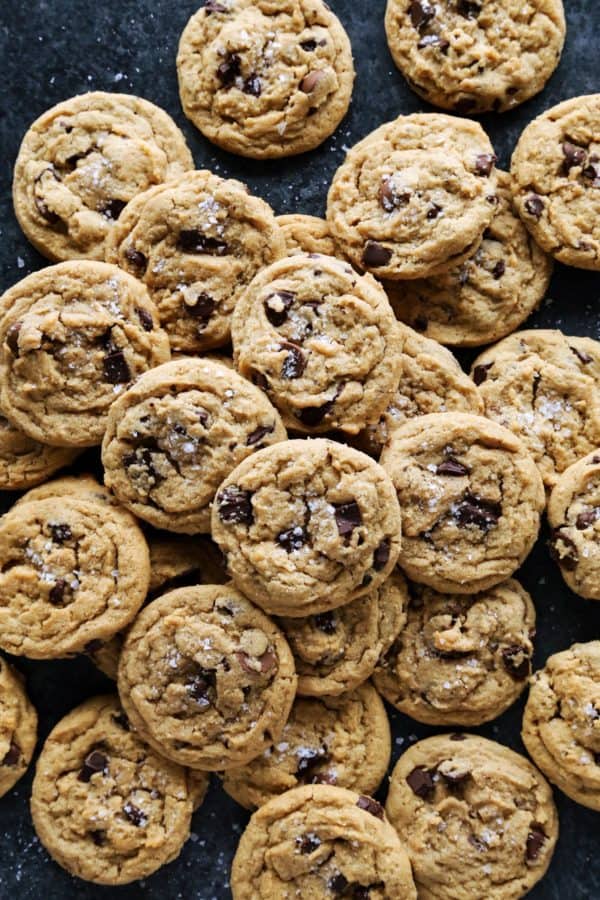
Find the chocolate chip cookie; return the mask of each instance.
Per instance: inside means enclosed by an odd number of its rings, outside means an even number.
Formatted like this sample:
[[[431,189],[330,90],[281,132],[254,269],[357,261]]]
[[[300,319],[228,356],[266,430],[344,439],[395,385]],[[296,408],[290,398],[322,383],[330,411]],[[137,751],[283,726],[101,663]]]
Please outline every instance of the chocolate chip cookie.
[[[72,463],[79,456],[76,449],[48,446],[32,439],[10,423],[7,419],[0,415],[0,490],[21,490],[44,481],[60,469]]]
[[[4,796],[26,772],[32,759],[37,737],[37,714],[26,693],[23,677],[6,660],[0,657],[0,797]]]
[[[394,830],[384,817],[383,807],[370,797],[337,787],[322,785],[310,785],[289,791],[261,807],[252,817],[240,841],[232,867],[231,887],[234,900],[282,900],[293,895],[311,900],[340,897],[397,898],[401,900],[416,900],[417,896],[407,855]]]
[[[284,157],[314,149],[335,131],[348,110],[355,75],[350,42],[340,21],[322,0],[288,0],[284,4],[261,0],[226,0],[206,3],[189,21],[181,37],[177,61],[181,102],[186,115],[209,140],[228,151],[256,159]]]
[[[395,430],[381,457],[381,463],[394,482],[402,512],[403,536],[399,563],[410,579],[445,593],[472,594],[494,586],[512,575],[532,549],[538,534],[545,498],[543,484],[535,464],[522,443],[508,430],[485,418],[463,413],[440,413],[420,417]]]
[[[476,897],[494,900],[516,900],[526,894],[544,875],[550,863],[558,835],[558,818],[550,787],[542,776],[525,758],[501,745],[477,736],[456,734],[435,736],[418,742],[402,755],[392,774],[386,812],[407,848],[420,897],[443,897],[449,900],[471,900]]]
[[[361,276],[348,264],[332,257],[300,254],[286,258],[261,271],[252,282],[237,304],[232,321],[232,336],[235,364],[242,375],[262,387],[280,411],[287,426],[301,432],[314,433],[337,429],[350,434],[357,434],[366,424],[376,422],[392,398],[400,376],[401,340],[394,315],[384,290],[371,276]]]
[[[440,594],[432,589],[411,585],[407,624],[380,663],[374,675],[375,686],[389,702],[402,712],[425,724],[475,726],[500,716],[522,694],[530,674],[535,630],[535,609],[528,593],[513,578],[474,596]]]
[[[294,255],[300,253],[315,253],[327,256],[342,257],[342,253],[335,243],[326,220],[314,216],[299,214],[288,214],[277,217],[277,222],[283,231],[288,255]]]
[[[112,232],[106,246],[106,258],[143,281],[157,307],[161,323],[167,332],[173,351],[194,353],[226,344],[229,339],[230,319],[236,303],[246,286],[260,269],[285,255],[284,237],[268,204],[251,194],[241,182],[222,178],[202,169],[140,194],[130,203]]]
[[[211,505],[218,486],[240,462],[260,448],[286,439],[286,432],[278,414],[262,391],[228,368],[212,360],[187,358],[172,361],[149,372],[116,401],[111,408],[102,448],[105,482],[119,500],[140,518],[159,528],[191,534],[210,531]]]
[[[161,596],[142,611],[129,631],[120,657],[118,683],[122,703],[135,728],[152,747],[183,765],[206,771],[224,770],[246,764],[279,739],[289,714],[296,691],[296,678],[292,654],[280,630],[259,610],[229,585],[180,588]]]
[[[235,469],[219,489],[212,511],[212,535],[228,558],[228,570],[238,588],[269,613],[296,618],[324,612],[346,604],[376,588],[391,574],[398,557],[401,539],[400,510],[392,482],[383,469],[363,453],[330,440],[315,439],[288,441],[260,451]]]
[[[109,406],[139,375],[171,358],[166,334],[159,328],[156,310],[143,285],[117,267],[96,261],[68,261],[39,271],[25,278],[0,297],[0,401],[4,413],[14,425],[38,442],[60,447],[79,447],[92,446],[101,442]]]
[[[138,193],[194,168],[194,162],[182,134],[167,113],[148,101],[129,95],[100,92],[91,92],[63,101],[46,112],[32,124],[22,143],[14,169],[13,197],[16,216],[24,232],[39,252],[53,261],[80,258],[103,260],[105,241],[128,202]]]

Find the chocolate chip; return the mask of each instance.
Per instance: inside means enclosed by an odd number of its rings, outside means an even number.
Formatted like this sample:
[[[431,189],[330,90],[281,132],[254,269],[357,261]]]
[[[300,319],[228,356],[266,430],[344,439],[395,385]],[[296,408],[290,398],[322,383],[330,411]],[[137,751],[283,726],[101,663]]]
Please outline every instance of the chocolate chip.
[[[241,76],[241,60],[239,55],[229,53],[222,63],[217,67],[217,76],[224,87],[231,87],[234,83],[237,77]]]
[[[249,435],[246,441],[246,446],[254,446],[262,442],[266,436],[274,431],[274,425],[270,425],[266,426],[259,426]]]
[[[131,373],[122,350],[115,350],[104,357],[103,364],[103,375],[104,381],[113,384],[123,384],[131,381]]]
[[[384,819],[384,810],[382,805],[377,801],[371,797],[363,795],[360,795],[356,804],[358,808],[366,811],[378,819]]]
[[[227,8],[222,5],[215,0],[205,0],[204,7],[207,15],[214,13],[223,13],[227,12]]]
[[[354,500],[349,502],[341,504],[334,504],[335,513],[335,517],[339,535],[345,537],[351,535],[355,528],[359,527],[363,523],[362,514],[360,508]]]
[[[301,48],[307,52],[314,52],[317,46],[317,42],[313,39],[309,39],[301,42],[300,43]]]
[[[244,93],[252,96],[259,97],[262,92],[262,84],[260,79],[256,73],[252,73],[245,81],[242,89]]]
[[[216,683],[216,676],[214,671],[205,670],[199,668],[197,672],[186,681],[185,688],[189,696],[195,701],[204,706],[209,704],[209,700],[208,693],[211,687],[214,688]]]
[[[526,857],[527,861],[532,862],[536,860],[547,838],[542,825],[535,822],[531,825],[526,842]]]
[[[430,34],[422,37],[417,44],[418,48],[422,49],[426,47],[435,47],[444,53],[449,48],[449,41],[436,34]]]
[[[495,280],[499,280],[505,273],[506,269],[506,263],[502,260],[498,260],[492,270],[492,274]]]
[[[56,524],[50,522],[49,527],[53,541],[58,544],[62,544],[67,541],[72,539],[72,531],[68,524],[64,523]]]
[[[288,380],[293,380],[301,377],[305,370],[307,362],[305,355],[297,345],[287,342],[281,345],[281,349],[287,350],[287,354],[281,366],[281,378]]]
[[[105,202],[100,206],[98,207],[98,211],[107,218],[114,221],[118,220],[126,205],[126,202],[116,199],[112,199]]]
[[[594,525],[600,518],[600,506],[579,514],[576,520],[576,528],[582,531]]]
[[[413,327],[418,331],[422,333],[426,331],[428,327],[428,320],[424,315],[419,315],[415,317],[413,323]]]
[[[469,834],[468,839],[469,843],[479,852],[485,852],[487,849],[487,845],[482,841],[474,834]]]
[[[470,19],[477,18],[481,12],[481,4],[474,2],[470,2],[470,0],[458,0],[457,5],[457,11],[463,16]]]
[[[389,561],[390,553],[390,542],[387,538],[382,540],[374,552],[372,567],[375,571],[379,571],[383,570]]]
[[[528,651],[525,647],[518,645],[512,645],[502,650],[502,659],[505,669],[512,678],[517,681],[522,681],[529,677],[530,673],[530,656]]]
[[[465,735],[461,733],[454,733],[452,734],[451,734],[449,739],[453,741],[462,741],[466,740],[466,735]]]
[[[452,456],[448,456],[443,462],[436,466],[436,474],[454,477],[460,477],[470,474],[470,469]]]
[[[301,91],[307,94],[312,93],[316,88],[325,76],[325,72],[321,70],[315,70],[308,73],[302,80],[299,86]]]
[[[227,524],[244,524],[249,525],[253,523],[254,519],[253,510],[251,501],[252,493],[235,485],[226,488],[217,495],[217,502],[220,520]]]
[[[287,530],[280,532],[277,536],[276,541],[289,553],[299,550],[304,546],[308,539],[308,535],[305,529],[301,526],[296,525]]]
[[[212,296],[205,292],[202,292],[197,295],[194,304],[185,303],[185,311],[191,316],[200,320],[205,323],[209,321],[215,310],[217,305]]]
[[[331,612],[325,612],[313,616],[313,621],[316,628],[326,634],[331,635],[335,633],[337,629],[336,620],[334,614]]]
[[[54,211],[50,210],[46,203],[34,193],[34,202],[38,211],[48,224],[55,224],[59,221],[59,217]],[[40,183],[43,177],[46,173],[50,173],[55,181],[60,182],[61,178],[55,170],[54,166],[50,165],[41,172],[35,179],[34,185]]]
[[[306,407],[296,413],[297,418],[307,427],[316,427],[321,424],[323,420],[332,410],[336,400],[331,400],[320,406],[316,406]]]
[[[307,855],[316,851],[321,846],[321,841],[315,834],[305,834],[305,835],[296,837],[296,844],[301,854]]]
[[[582,172],[582,175],[587,179],[592,181],[592,187],[600,187],[600,164],[594,161],[590,161],[585,167]]]
[[[498,158],[493,154],[479,154],[475,160],[475,170],[478,175],[483,176],[488,176],[491,172]]]
[[[421,30],[435,17],[435,6],[427,0],[417,0],[410,4],[408,11],[414,28]]]
[[[60,605],[63,601],[67,585],[65,579],[58,579],[49,592],[49,602],[54,605]]]
[[[475,526],[486,532],[491,528],[497,525],[498,521],[502,514],[502,508],[500,503],[493,501],[488,501],[467,491],[462,500],[456,506],[454,510],[454,517],[459,527],[465,527],[471,525]]]
[[[88,832],[92,840],[96,846],[104,846],[106,839],[106,831],[100,830],[93,830]]]
[[[251,377],[252,383],[259,387],[262,390],[266,392],[269,390],[269,383],[267,379],[262,372],[253,372]]]
[[[426,216],[428,220],[433,220],[437,218],[442,210],[442,207],[435,203],[432,203],[430,207],[429,207],[427,211]]]
[[[7,331],[6,338],[6,343],[14,356],[19,356],[19,346],[18,342],[19,336],[23,323],[19,321],[12,324]]]
[[[153,319],[151,313],[146,310],[142,308],[137,307],[136,310],[140,323],[144,331],[149,332],[153,331],[154,325]]]
[[[541,218],[544,208],[544,202],[541,197],[535,194],[531,194],[525,201],[524,205],[526,211],[537,219]]]
[[[264,303],[265,314],[269,322],[276,327],[281,326],[287,319],[288,311],[296,299],[296,294],[289,291],[282,290],[268,296]]]
[[[368,241],[363,252],[363,262],[366,267],[375,268],[386,266],[392,258],[392,251],[378,243],[374,241]]]
[[[425,799],[434,791],[434,782],[432,776],[428,770],[421,766],[418,766],[411,771],[406,778],[407,783],[415,795]]]
[[[583,365],[587,365],[593,362],[593,358],[589,354],[582,350],[576,347],[572,346],[569,348],[573,352]]]
[[[106,755],[99,750],[95,749],[89,753],[85,759],[84,764],[79,773],[78,778],[80,782],[88,783],[93,775],[97,773],[108,774],[108,759]]]
[[[579,561],[579,556],[576,544],[560,527],[553,531],[549,543],[549,547],[551,558],[567,571],[572,571],[576,569]]]
[[[196,229],[185,229],[179,232],[177,243],[177,248],[186,253],[207,254],[221,256],[225,254],[227,250],[227,244],[222,240],[208,236]]]
[[[361,583],[361,587],[365,587],[369,586],[372,582],[373,578],[368,572],[363,578]]]
[[[409,202],[413,192],[408,190],[398,191],[393,182],[388,176],[382,180],[379,192],[379,202],[385,211],[391,212],[395,209],[405,205]]]
[[[349,885],[348,881],[342,873],[338,873],[330,878],[327,884],[328,889],[335,894],[344,894]]]
[[[461,784],[469,778],[470,774],[468,770],[457,768],[453,768],[447,765],[443,769],[438,768],[439,773],[449,787],[453,788]]]
[[[312,783],[313,771],[317,766],[329,761],[330,757],[326,747],[322,746],[317,748],[307,748],[303,747],[299,759],[296,770],[296,777],[301,781],[305,783]]]
[[[130,731],[130,726],[128,718],[124,712],[120,712],[118,713],[112,714],[112,720],[120,727],[124,730],[128,732]]]
[[[141,252],[130,246],[125,252],[125,258],[137,271],[139,275],[144,274],[147,268],[148,262],[147,257]]]
[[[473,370],[473,379],[474,383],[478,386],[485,382],[487,378],[488,372],[492,368],[493,362],[488,364],[481,364],[476,366]]]
[[[134,804],[128,801],[123,806],[123,812],[127,819],[137,827],[144,827],[148,822],[148,818],[146,814]]]
[[[8,750],[2,762],[2,765],[12,767],[16,766],[19,762],[21,757],[21,751],[19,745],[12,739]]]
[[[572,167],[582,166],[586,159],[587,153],[585,149],[567,141],[562,144],[562,150],[564,157],[563,170],[565,174],[569,172]]]

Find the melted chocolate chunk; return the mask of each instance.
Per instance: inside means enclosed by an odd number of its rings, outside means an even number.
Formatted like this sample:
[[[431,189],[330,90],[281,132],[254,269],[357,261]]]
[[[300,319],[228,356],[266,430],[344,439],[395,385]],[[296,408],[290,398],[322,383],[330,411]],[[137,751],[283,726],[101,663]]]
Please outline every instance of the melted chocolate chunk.
[[[306,834],[301,836],[296,837],[296,844],[301,854],[307,855],[316,851],[321,846],[321,841],[315,834]]]
[[[429,220],[433,220],[437,218],[442,210],[442,207],[435,203],[432,203],[428,210],[427,209],[426,218]]]
[[[210,702],[208,694],[210,689],[215,687],[216,683],[216,676],[215,672],[199,668],[195,674],[189,678],[185,685],[186,690],[189,696],[195,701],[204,706],[208,705]]]
[[[209,321],[213,314],[217,305],[212,296],[205,292],[201,292],[197,296],[194,304],[184,303],[185,309],[188,315],[200,320],[205,323]]]
[[[135,274],[143,275],[147,269],[148,261],[146,256],[141,252],[130,246],[125,253],[126,260],[137,270]]]
[[[314,52],[317,46],[317,42],[313,39],[309,39],[301,42],[300,43],[301,48],[307,52]]]
[[[467,770],[462,770],[458,769],[454,770],[445,768],[443,771],[439,769],[439,773],[449,787],[454,788],[466,781],[469,777],[471,773]]]
[[[374,241],[368,241],[363,252],[363,262],[366,267],[375,268],[386,266],[390,261],[392,257],[392,251],[386,248],[380,244]]]
[[[556,528],[552,534],[549,543],[549,549],[551,558],[567,571],[572,571],[576,569],[579,561],[579,556],[576,544],[565,532],[562,528]]]
[[[527,861],[532,862],[536,860],[547,838],[542,825],[533,821],[527,837],[526,844],[526,857]]]
[[[49,593],[49,602],[53,605],[60,605],[63,601],[67,586],[65,579],[58,579],[52,587]]]
[[[287,354],[282,364],[281,371],[281,378],[288,380],[293,380],[301,377],[305,370],[307,362],[305,355],[297,345],[287,342],[281,345],[281,349],[287,349]]]
[[[104,753],[97,749],[90,752],[86,757],[83,766],[78,775],[78,780],[84,783],[88,783],[93,775],[97,773],[108,774],[108,758]]]
[[[373,569],[376,571],[380,571],[385,568],[389,560],[390,554],[390,543],[389,539],[383,539],[375,550],[373,558]]]
[[[244,93],[256,97],[260,97],[262,90],[262,82],[256,73],[252,73],[245,81],[242,89]]]
[[[217,76],[223,86],[228,88],[232,86],[237,78],[241,75],[241,60],[239,55],[229,53],[221,64],[217,67]]]
[[[593,358],[587,353],[583,351],[576,347],[571,346],[570,349],[573,352],[583,365],[587,365],[593,362]]]
[[[315,70],[308,73],[301,81],[299,87],[302,92],[308,94],[312,93],[314,91],[325,76],[325,73],[321,70]]]
[[[502,659],[504,667],[510,676],[517,681],[522,681],[529,677],[530,673],[530,656],[526,648],[519,645],[512,645],[502,650]]]
[[[270,425],[266,426],[259,426],[249,435],[246,441],[246,446],[254,446],[261,443],[266,436],[274,431],[274,425]]]
[[[506,269],[506,263],[502,260],[498,260],[492,270],[492,274],[495,280],[499,280],[505,273]]]
[[[10,767],[14,767],[19,763],[21,756],[21,751],[19,745],[13,740],[11,740],[9,748],[1,764]]]
[[[413,27],[422,31],[435,16],[435,6],[427,0],[416,0],[409,5],[409,13]]]
[[[106,831],[100,830],[93,830],[88,832],[92,840],[96,846],[103,846],[106,841]]]
[[[498,521],[502,514],[502,508],[500,503],[493,501],[489,501],[467,492],[462,499],[456,506],[454,513],[455,520],[460,527],[465,527],[471,525],[475,526],[486,532],[491,528],[497,525]]]
[[[594,158],[586,165],[582,172],[584,177],[592,182],[592,188],[600,187],[600,163],[598,163],[597,158]]]
[[[600,507],[596,507],[592,509],[579,514],[576,520],[576,529],[582,531],[592,526],[600,519]]]
[[[468,838],[469,843],[479,852],[485,852],[488,846],[482,841],[474,834],[470,834]]]
[[[18,342],[19,336],[23,323],[19,321],[12,324],[7,331],[6,338],[6,343],[14,356],[19,356],[19,347]]]
[[[484,176],[488,176],[491,172],[495,165],[497,158],[494,154],[481,154],[476,157],[475,164],[475,170],[477,175]]]
[[[121,384],[128,383],[132,378],[130,370],[122,350],[114,350],[105,356],[103,362],[103,380],[111,384]]]
[[[363,795],[360,795],[356,805],[359,808],[366,811],[378,819],[384,819],[384,810],[382,805],[377,801],[371,797]]]
[[[37,210],[48,224],[56,224],[59,220],[59,216],[49,208],[45,202],[34,193],[34,202]],[[35,179],[35,185],[39,184],[46,173],[50,173],[54,180],[58,182],[62,180],[56,171],[54,166],[50,165],[39,174]]]
[[[54,542],[58,544],[62,544],[72,539],[72,531],[68,524],[64,523],[49,523],[49,528]]]
[[[434,47],[438,49],[443,53],[445,53],[449,46],[449,41],[436,34],[430,34],[428,35],[424,35],[419,41],[417,45],[420,50],[427,47]]]
[[[222,240],[208,236],[196,229],[187,229],[180,231],[177,241],[177,248],[186,253],[193,253],[222,256],[227,252],[227,244]]]
[[[481,12],[481,4],[476,2],[471,2],[471,0],[458,0],[457,5],[457,11],[464,17],[471,19],[477,18]]]
[[[541,197],[535,194],[531,194],[525,201],[524,205],[526,211],[537,219],[539,219],[543,212],[545,204]]]
[[[563,143],[562,150],[564,157],[563,170],[566,175],[572,167],[582,166],[587,157],[587,153],[585,149],[567,141]]]
[[[405,205],[409,202],[413,192],[408,190],[398,191],[393,182],[390,178],[383,178],[379,192],[379,202],[385,211],[391,212],[395,209]]]
[[[333,893],[339,895],[344,894],[349,886],[349,882],[342,873],[338,873],[330,878],[327,884],[328,889]]]
[[[304,408],[296,414],[297,418],[307,427],[316,427],[320,425],[325,417],[332,411],[335,403],[335,399],[317,407],[313,406]]]
[[[298,763],[296,771],[296,776],[298,780],[304,783],[314,783],[313,779],[314,775],[313,770],[318,766],[329,761],[330,757],[326,747],[323,746],[318,748],[303,748]]]
[[[280,532],[277,536],[277,542],[289,553],[299,550],[305,545],[308,539],[308,535],[305,529],[301,526],[297,525],[287,530]]]
[[[313,622],[316,628],[326,634],[331,635],[335,633],[337,629],[336,620],[334,614],[331,612],[324,612],[324,613],[313,615]]]
[[[152,315],[147,310],[138,307],[136,310],[140,323],[144,331],[149,332],[153,331],[154,325]]]
[[[296,294],[289,291],[282,290],[268,296],[264,303],[264,308],[267,319],[273,326],[278,327],[282,325],[287,319],[288,315],[288,311],[296,299]]]
[[[335,517],[339,535],[343,537],[350,536],[355,528],[359,527],[363,523],[362,514],[360,508],[354,500],[350,502],[341,504],[334,504],[335,513]]]
[[[478,386],[485,382],[487,378],[488,373],[494,363],[490,363],[488,364],[483,364],[475,366],[473,373],[473,379],[474,383]]]
[[[254,371],[252,375],[252,383],[259,387],[262,391],[268,392],[269,388],[269,383],[267,379],[263,373]]]
[[[217,496],[217,501],[220,520],[227,524],[243,524],[250,525],[254,520],[252,505],[251,500],[253,494],[235,485],[233,485],[221,491]]]
[[[448,456],[443,462],[436,466],[436,474],[454,477],[460,477],[468,475],[470,473],[470,469],[462,463],[452,456]]]
[[[137,827],[144,827],[148,822],[148,817],[142,810],[131,802],[127,801],[123,806],[123,812],[129,821]]]
[[[207,15],[214,13],[224,13],[228,10],[221,4],[216,1],[218,0],[205,0],[204,7]]]
[[[406,778],[406,781],[413,793],[423,799],[429,797],[434,790],[435,786],[431,773],[423,767],[419,766],[410,772]]]
[[[108,219],[114,221],[118,220],[125,207],[127,204],[126,202],[118,199],[111,199],[102,204],[97,210]]]

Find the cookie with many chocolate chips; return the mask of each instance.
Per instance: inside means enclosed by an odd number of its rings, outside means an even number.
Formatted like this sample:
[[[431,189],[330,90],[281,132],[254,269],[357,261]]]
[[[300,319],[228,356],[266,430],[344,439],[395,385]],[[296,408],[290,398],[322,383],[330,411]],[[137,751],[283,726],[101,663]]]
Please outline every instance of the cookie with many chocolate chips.
[[[168,334],[172,349],[179,352],[194,353],[226,344],[229,338],[231,314],[243,290],[260,269],[285,255],[284,237],[268,204],[250,193],[241,182],[222,178],[206,170],[192,172],[141,194],[130,203],[112,232],[106,246],[106,258],[143,281],[156,305],[161,323]]]
[[[37,712],[27,696],[23,678],[6,660],[0,657],[0,797],[4,796],[26,772],[32,759],[37,737]]]
[[[381,463],[394,483],[402,512],[403,536],[399,563],[409,578],[444,593],[473,594],[498,584],[514,573],[530,552],[538,535],[545,498],[542,480],[534,462],[523,444],[510,431],[483,417],[462,413],[441,413],[418,417],[395,430],[381,457]]]
[[[7,419],[0,415],[0,490],[22,490],[44,481],[60,469],[72,463],[77,457],[79,451],[75,449],[49,446],[34,440],[10,423]]]
[[[279,740],[290,711],[296,690],[296,678],[292,654],[280,630],[258,609],[230,585],[181,588],[161,596],[142,611],[129,631],[120,657],[118,683],[122,703],[136,730],[155,749],[183,765],[206,771],[224,770],[247,763]]]
[[[372,798],[342,788],[323,785],[310,785],[289,791],[265,804],[254,814],[241,838],[233,863],[231,885],[234,900],[282,900],[293,895],[308,900],[345,897],[366,898],[375,900],[416,900],[416,893],[408,857],[394,830],[384,816],[384,809]]]
[[[392,482],[383,469],[365,454],[331,440],[314,439],[287,441],[260,451],[237,467],[219,488],[212,512],[212,535],[228,558],[228,570],[239,589],[271,614],[300,617],[324,612],[346,604],[378,587],[392,572],[398,557],[401,540],[400,511]]]
[[[395,62],[412,89],[431,104],[463,114],[509,110],[541,91],[559,62],[565,38],[566,26],[562,0],[537,0],[523,3],[518,0],[443,0],[437,3],[426,0],[388,0],[385,21],[388,45]]]
[[[314,149],[335,131],[348,110],[355,75],[350,42],[340,21],[322,0],[287,0],[275,3],[270,0],[225,0],[206,3],[189,21],[181,37],[177,61],[181,102],[186,115],[209,140],[228,151],[257,159],[284,157]]]
[[[156,527],[190,534],[209,531],[212,501],[219,485],[239,463],[260,448],[285,440],[286,433],[279,415],[262,391],[229,368],[211,360],[200,358],[183,358],[156,368],[137,381],[111,408],[102,449],[105,482],[119,500],[136,515]]]
[[[92,446],[101,442],[109,406],[139,375],[171,358],[167,336],[159,326],[156,309],[143,285],[118,267],[95,261],[70,261],[43,269],[26,277],[0,297],[0,401],[4,413],[12,423],[36,441],[59,447],[79,447]]]
[[[527,126],[521,136],[512,157],[513,190],[517,211],[538,244],[559,261],[571,266],[600,271],[600,93],[568,99],[546,111]]]
[[[304,784],[327,784],[349,789],[361,794],[374,794],[386,774],[391,752],[390,727],[384,705],[374,688],[368,683],[342,696],[317,699],[297,698],[279,741],[245,766],[233,768],[223,775],[224,790],[245,808],[254,809],[286,791]]]
[[[513,578],[474,596],[440,594],[428,588],[411,585],[407,624],[377,668],[374,677],[375,686],[389,702],[402,712],[425,724],[475,726],[500,716],[519,696],[526,686],[531,671],[532,641],[535,634],[535,609],[528,593]]]
[[[32,124],[22,143],[14,170],[13,197],[16,216],[27,237],[42,254],[55,261],[78,258],[103,260],[105,241],[128,202],[138,193],[194,168],[193,160],[182,134],[167,113],[150,102],[134,96],[101,92],[93,92],[74,97],[51,108]]]
[[[600,640],[577,644],[548,658],[544,667],[533,675],[523,720],[522,739],[531,757],[548,778],[573,800],[595,811],[600,811]]]
[[[41,842],[58,864],[77,877],[99,884],[118,885],[145,878],[178,856],[189,835],[196,789],[191,787],[186,770],[153,752],[134,732],[116,697],[102,696],[90,699],[64,717],[48,736],[38,760],[32,793],[31,808],[35,829]]]
[[[386,807],[387,815],[405,844],[412,864],[419,897],[458,900],[485,898],[492,900],[516,900],[526,894],[544,875],[550,863],[558,835],[558,818],[549,784],[528,760],[504,746],[477,736],[453,734],[432,737],[418,742],[403,754],[393,771]]]
[[[277,217],[277,222],[283,232],[288,255],[294,255],[300,253],[315,253],[328,256],[343,257],[343,253],[337,246],[331,234],[326,220],[313,216],[301,214],[285,214]]]

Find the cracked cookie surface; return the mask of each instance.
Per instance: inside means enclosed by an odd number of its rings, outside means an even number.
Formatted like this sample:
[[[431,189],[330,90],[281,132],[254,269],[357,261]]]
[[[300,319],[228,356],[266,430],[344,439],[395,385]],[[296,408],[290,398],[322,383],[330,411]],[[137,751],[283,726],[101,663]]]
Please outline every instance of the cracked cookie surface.
[[[324,219],[310,215],[298,214],[279,215],[276,220],[283,232],[288,255],[317,253],[322,255],[342,258],[343,254],[336,244],[329,229],[328,223]]]
[[[4,659],[0,656],[0,797],[4,796],[15,785],[28,769],[34,752],[37,736],[37,713],[27,695],[23,677]]]
[[[0,490],[16,490],[25,489],[44,481],[65,466],[69,465],[77,458],[79,451],[75,449],[59,447],[52,447],[34,440],[10,423],[7,419],[0,415]]]

